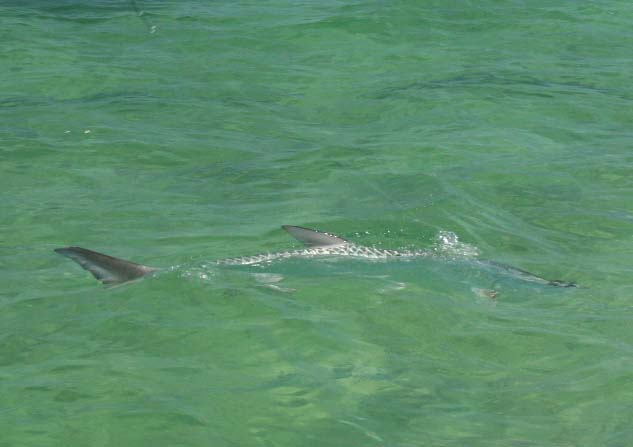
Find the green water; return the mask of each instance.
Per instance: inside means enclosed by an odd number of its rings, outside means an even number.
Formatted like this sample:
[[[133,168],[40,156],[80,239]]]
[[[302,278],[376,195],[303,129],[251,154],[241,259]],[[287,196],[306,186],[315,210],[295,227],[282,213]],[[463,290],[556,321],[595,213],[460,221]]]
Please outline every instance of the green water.
[[[632,204],[633,180],[633,8],[628,1],[572,2],[536,1],[255,2],[139,1],[140,18],[127,1],[0,1],[0,446],[633,446]],[[214,259],[298,247],[279,227],[286,223],[331,231],[362,244],[384,248],[436,248],[444,257],[412,262],[378,262],[300,259],[261,266],[221,269],[205,264]],[[53,253],[53,247],[79,245],[170,270],[136,284],[106,290],[72,262]],[[578,289],[547,288],[476,267],[463,258],[473,252],[551,278],[578,282]],[[460,238],[447,254],[442,239],[453,234]],[[476,291],[493,286],[499,293],[494,301]]]

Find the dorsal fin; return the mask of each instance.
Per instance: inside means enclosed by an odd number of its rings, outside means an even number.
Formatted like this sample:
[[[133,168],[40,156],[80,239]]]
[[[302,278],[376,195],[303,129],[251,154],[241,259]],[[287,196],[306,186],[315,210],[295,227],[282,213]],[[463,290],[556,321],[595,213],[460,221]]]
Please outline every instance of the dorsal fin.
[[[75,261],[83,268],[91,273],[98,280],[105,284],[118,284],[134,280],[153,272],[157,270],[144,265],[134,263],[79,247],[56,248],[54,251]]]
[[[291,235],[304,244],[309,247],[314,247],[333,246],[347,244],[349,241],[331,234],[297,226],[283,225],[282,228],[289,232]]]

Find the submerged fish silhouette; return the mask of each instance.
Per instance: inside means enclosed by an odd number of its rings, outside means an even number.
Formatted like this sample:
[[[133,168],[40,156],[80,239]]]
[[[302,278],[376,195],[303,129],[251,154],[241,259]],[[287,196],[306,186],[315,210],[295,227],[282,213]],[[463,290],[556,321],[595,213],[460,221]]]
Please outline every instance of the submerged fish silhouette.
[[[357,245],[340,237],[328,233],[297,226],[285,225],[281,227],[298,240],[304,244],[304,248],[294,250],[248,256],[223,259],[214,262],[218,265],[253,265],[287,258],[302,257],[337,256],[350,257],[365,259],[382,259],[428,257],[432,253],[426,250],[389,250]],[[79,247],[55,248],[56,252],[71,259],[90,272],[98,280],[107,285],[120,284],[138,279],[156,272],[160,269],[147,266],[120,259]],[[493,261],[475,260],[474,262],[505,271],[523,280],[556,287],[576,287],[574,283],[557,280],[548,280],[523,270]]]

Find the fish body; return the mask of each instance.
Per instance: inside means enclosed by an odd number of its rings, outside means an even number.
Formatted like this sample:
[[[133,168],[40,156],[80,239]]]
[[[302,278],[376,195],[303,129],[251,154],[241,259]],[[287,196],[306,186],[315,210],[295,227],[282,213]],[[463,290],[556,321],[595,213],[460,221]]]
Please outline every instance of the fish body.
[[[279,252],[223,259],[214,262],[218,265],[252,265],[272,262],[278,260],[290,258],[303,258],[326,257],[334,256],[339,257],[351,257],[360,259],[375,260],[387,260],[393,258],[410,258],[428,256],[430,253],[424,250],[391,250],[368,247],[348,243],[343,245],[308,248]]]
[[[215,265],[240,266],[261,264],[289,258],[344,257],[372,260],[408,259],[431,256],[434,252],[427,250],[390,250],[358,245],[333,234],[297,226],[284,225],[283,228],[299,241],[303,243],[305,247],[301,249],[239,257],[227,258],[214,261]],[[96,279],[107,285],[119,284],[136,280],[159,271],[159,269],[127,261],[79,247],[67,247],[55,249],[57,253],[68,257],[90,272]],[[557,280],[549,280],[520,269],[496,262],[477,259],[473,261],[485,267],[505,271],[506,273],[526,281],[559,287],[575,287],[573,283]]]

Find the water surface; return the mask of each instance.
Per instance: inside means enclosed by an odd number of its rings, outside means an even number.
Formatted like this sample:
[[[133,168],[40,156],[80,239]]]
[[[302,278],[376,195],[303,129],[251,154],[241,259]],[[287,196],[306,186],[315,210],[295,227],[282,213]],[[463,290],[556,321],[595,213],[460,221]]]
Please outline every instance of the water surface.
[[[253,2],[139,1],[140,19],[129,1],[5,1],[0,4],[0,197],[0,323],[1,445],[375,446],[627,446],[633,444],[633,332],[631,328],[633,123],[633,10],[628,2],[414,2]],[[384,248],[433,249],[446,234],[459,237],[455,259],[467,254],[508,263],[551,279],[573,280],[583,287],[574,290],[542,288],[449,260],[385,263],[302,260],[238,269],[206,268],[212,259],[293,248],[298,245],[279,228],[286,223],[327,230],[362,244]],[[51,250],[71,243],[172,270],[134,285],[105,290],[80,268]],[[498,287],[495,301],[478,295],[477,288]]]

